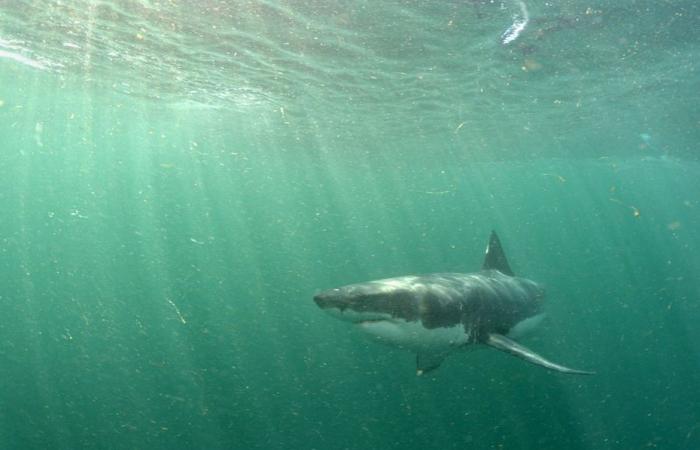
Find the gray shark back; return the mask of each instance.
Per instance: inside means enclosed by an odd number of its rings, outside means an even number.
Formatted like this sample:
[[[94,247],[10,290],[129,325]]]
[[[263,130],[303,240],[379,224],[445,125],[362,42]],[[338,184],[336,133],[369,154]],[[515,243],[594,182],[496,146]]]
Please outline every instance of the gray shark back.
[[[486,341],[489,333],[507,334],[517,324],[540,313],[542,309],[543,289],[535,283],[526,279],[508,276],[496,270],[487,270],[472,274],[450,273],[441,273],[419,276],[410,276],[372,282],[378,288],[383,285],[392,287],[401,299],[390,296],[379,296],[373,302],[373,309],[407,321],[418,321],[427,329],[460,325],[469,338],[470,343]]]

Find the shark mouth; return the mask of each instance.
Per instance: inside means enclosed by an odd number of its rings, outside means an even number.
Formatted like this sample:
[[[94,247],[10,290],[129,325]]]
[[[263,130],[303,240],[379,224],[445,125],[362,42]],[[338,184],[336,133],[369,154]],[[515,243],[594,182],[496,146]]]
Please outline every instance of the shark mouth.
[[[329,307],[331,308],[324,308],[324,312],[340,320],[354,324],[373,323],[389,321],[393,318],[389,314],[381,313],[358,312],[348,308]]]

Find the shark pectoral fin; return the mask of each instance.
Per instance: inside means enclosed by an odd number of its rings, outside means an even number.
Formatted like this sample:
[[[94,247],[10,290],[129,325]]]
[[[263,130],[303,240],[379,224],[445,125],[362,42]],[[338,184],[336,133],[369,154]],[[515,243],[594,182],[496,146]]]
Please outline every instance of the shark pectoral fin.
[[[424,352],[420,353],[417,353],[416,359],[416,363],[417,369],[416,374],[419,376],[436,369],[439,367],[447,355],[446,353],[431,353]]]
[[[585,371],[568,368],[549,361],[536,353],[512,340],[500,334],[489,334],[488,339],[484,342],[489,346],[521,358],[527,361],[544,367],[553,370],[564,373],[573,374],[580,374],[591,375],[596,372]]]

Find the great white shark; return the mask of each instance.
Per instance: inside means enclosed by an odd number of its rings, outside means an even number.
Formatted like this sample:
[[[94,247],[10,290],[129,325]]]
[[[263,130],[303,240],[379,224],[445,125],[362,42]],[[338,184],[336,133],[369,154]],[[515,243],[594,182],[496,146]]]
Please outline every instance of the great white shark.
[[[321,309],[337,318],[353,323],[363,331],[383,343],[411,350],[416,353],[417,375],[437,369],[449,353],[482,345],[500,350],[551,370],[569,374],[595,374],[593,372],[569,368],[552,362],[513,340],[538,324],[543,316],[544,287],[531,280],[515,276],[508,262],[497,234],[492,230],[481,270],[473,273],[440,273],[412,276],[405,276],[349,285],[320,292],[313,299]]]

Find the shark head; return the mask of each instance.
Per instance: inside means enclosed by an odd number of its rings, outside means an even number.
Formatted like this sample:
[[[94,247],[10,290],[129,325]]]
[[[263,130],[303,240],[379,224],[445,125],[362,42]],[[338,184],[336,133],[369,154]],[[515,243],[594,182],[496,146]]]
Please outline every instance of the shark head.
[[[459,294],[458,290],[441,282],[449,279],[449,274],[432,276],[406,276],[349,285],[321,292],[314,296],[315,303],[327,313],[336,318],[351,323],[368,336],[382,343],[408,349],[425,354],[437,353],[464,345],[469,341],[469,334],[465,333],[462,321],[462,307],[451,299]]]
[[[418,313],[415,299],[417,287],[410,282],[414,277],[402,277],[400,278],[374,281],[349,285],[320,292],[314,296],[315,303],[324,311],[336,318],[356,324],[397,320],[416,320]]]

